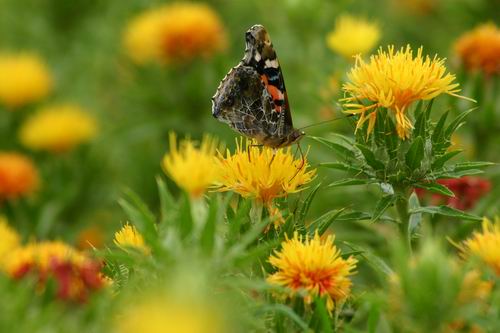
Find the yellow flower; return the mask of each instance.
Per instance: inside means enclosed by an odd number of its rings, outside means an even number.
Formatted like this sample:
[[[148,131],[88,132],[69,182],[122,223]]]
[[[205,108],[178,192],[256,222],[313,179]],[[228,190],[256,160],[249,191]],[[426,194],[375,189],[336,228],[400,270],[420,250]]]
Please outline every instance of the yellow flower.
[[[207,4],[193,3],[174,3],[146,11],[133,19],[126,28],[124,36],[124,45],[128,54],[135,63],[142,64],[153,61],[164,63],[187,61],[199,56],[207,57],[224,48],[226,44],[226,35],[222,24],[217,14]]]
[[[139,332],[146,333],[223,333],[227,331],[219,315],[211,307],[190,301],[178,302],[171,299],[165,299],[150,296],[130,306],[118,316],[115,322],[115,333],[135,333]]]
[[[236,151],[232,156],[228,149],[225,158],[220,158],[221,170],[221,174],[219,179],[220,191],[234,191],[246,198],[253,198],[265,204],[269,204],[276,198],[285,196],[290,193],[294,193],[302,190],[302,186],[308,183],[314,178],[316,170],[307,170],[309,166],[306,160],[301,158],[295,159],[290,148],[274,150],[270,148],[265,147],[261,149],[257,147],[251,146],[247,141],[247,148],[243,149],[241,140],[237,145]]]
[[[44,150],[56,153],[69,151],[79,144],[87,142],[96,136],[97,128],[96,120],[84,110],[77,105],[67,104],[61,104],[43,108],[29,118],[22,126],[19,132],[19,138],[23,145],[34,150]]]
[[[178,148],[176,134],[170,133],[170,151],[163,159],[163,167],[165,171],[170,178],[175,181],[177,185],[193,197],[198,197],[202,196],[208,187],[213,184],[217,177],[219,169],[215,155],[217,144],[216,140],[208,136],[204,137],[199,148],[195,144],[194,142],[188,139],[181,141]]]
[[[343,259],[340,252],[334,244],[334,236],[330,235],[323,239],[316,233],[312,239],[306,236],[305,240],[295,232],[294,237],[283,242],[281,250],[274,253],[268,260],[278,271],[267,278],[269,283],[290,288],[292,295],[302,290],[307,292],[304,298],[305,304],[310,304],[315,296],[326,297],[328,311],[332,311],[337,303],[345,301],[350,294],[352,283],[349,276],[353,274],[356,267],[357,260],[351,256],[347,259]]]
[[[351,58],[356,55],[361,54],[366,54],[374,48],[380,39],[380,30],[377,24],[361,19],[347,15],[342,15],[336,20],[335,29],[328,34],[327,39],[327,44],[333,51],[338,53],[347,58]]]
[[[348,82],[343,85],[343,89],[349,96],[341,100],[346,108],[345,112],[360,115],[356,129],[360,128],[365,121],[369,120],[368,135],[374,128],[378,108],[386,108],[393,112],[396,119],[397,132],[400,138],[405,139],[409,137],[413,124],[407,116],[408,108],[417,100],[430,100],[442,94],[465,98],[456,94],[460,91],[458,83],[454,83],[455,76],[445,72],[444,59],[423,57],[422,48],[418,49],[416,57],[413,57],[413,52],[410,45],[395,52],[393,46],[389,46],[387,53],[380,48],[377,55],[370,56],[370,62],[366,63],[361,57],[357,55],[355,65],[348,74]]]
[[[114,243],[118,246],[124,248],[130,247],[135,248],[141,251],[146,254],[150,254],[150,249],[145,245],[143,237],[135,227],[127,223],[127,224],[122,227],[122,229],[115,233],[114,238]]]
[[[0,215],[0,267],[2,264],[4,259],[11,251],[19,246],[20,242],[20,237],[18,233],[14,229],[10,227],[5,217]]]
[[[480,70],[489,75],[496,75],[500,74],[500,29],[493,23],[486,23],[465,34],[459,38],[455,44],[455,51],[464,65],[469,70]]]
[[[26,53],[24,54],[0,54],[0,103],[12,108],[19,107],[29,103],[37,101],[48,95],[52,89],[53,83],[51,75],[45,63],[37,55]]]
[[[38,173],[32,161],[27,156],[12,152],[0,152],[0,200],[4,198],[8,199],[30,194],[36,189],[39,183]]]
[[[480,259],[494,270],[499,277],[500,275],[500,218],[496,218],[494,224],[488,219],[484,217],[482,225],[482,232],[474,232],[471,238],[468,239],[458,246],[463,257],[469,257],[473,256]]]

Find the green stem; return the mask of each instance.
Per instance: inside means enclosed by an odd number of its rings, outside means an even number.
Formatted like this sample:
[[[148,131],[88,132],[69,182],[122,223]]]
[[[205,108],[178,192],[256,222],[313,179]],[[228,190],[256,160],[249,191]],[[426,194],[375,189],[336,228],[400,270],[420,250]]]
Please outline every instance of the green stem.
[[[399,225],[400,229],[400,233],[402,238],[407,245],[410,252],[410,254],[412,249],[411,242],[411,235],[409,229],[410,215],[408,211],[409,204],[408,206],[409,198],[408,192],[409,191],[405,190],[400,192],[400,196],[396,202],[396,206],[399,217],[400,223]]]

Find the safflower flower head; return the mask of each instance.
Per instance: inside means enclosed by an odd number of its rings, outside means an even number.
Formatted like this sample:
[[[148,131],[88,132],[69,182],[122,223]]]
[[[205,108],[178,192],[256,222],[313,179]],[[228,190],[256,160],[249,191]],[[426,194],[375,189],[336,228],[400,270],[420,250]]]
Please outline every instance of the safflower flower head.
[[[10,54],[4,53],[0,55],[0,102],[11,110],[42,99],[50,93],[53,87],[53,80],[51,74],[44,61],[39,56],[29,53]]]
[[[138,64],[142,64],[150,62],[169,63],[185,62],[197,57],[208,57],[225,48],[226,44],[226,34],[222,23],[216,12],[206,4],[185,2],[168,4],[158,8],[151,9],[140,14],[129,22],[124,33],[124,46],[131,59]]]
[[[461,243],[458,246],[462,257],[467,258],[475,257],[479,259],[491,268],[495,272],[497,276],[500,276],[500,218],[496,217],[494,223],[487,218],[484,218],[482,224],[482,228],[481,232],[475,231],[472,236]]]
[[[261,149],[252,145],[250,141],[247,141],[245,149],[241,139],[237,144],[235,153],[231,154],[230,149],[226,150],[226,157],[220,156],[219,160],[221,169],[218,181],[219,191],[233,191],[246,198],[252,198],[262,203],[266,204],[270,203],[276,198],[284,197],[289,194],[301,191],[305,185],[314,179],[317,170],[308,170],[309,166],[306,157],[295,159],[290,148],[274,150],[270,148],[264,147]]]
[[[31,194],[37,189],[39,182],[38,172],[33,163],[29,158],[21,154],[13,152],[0,152],[0,201],[3,199],[11,199]]]
[[[14,279],[20,279],[30,276],[37,277],[39,289],[43,291],[46,283],[49,278],[53,279],[56,283],[56,297],[63,300],[83,302],[89,297],[90,293],[103,287],[108,283],[106,279],[100,272],[102,264],[89,257],[85,254],[60,241],[46,241],[42,242],[35,242],[16,248],[4,259],[2,269],[9,276]]]
[[[357,260],[351,256],[347,259],[343,259],[340,252],[334,244],[334,236],[330,235],[322,238],[316,233],[313,238],[300,236],[295,231],[293,239],[286,239],[281,245],[281,250],[275,252],[268,259],[269,263],[278,270],[266,279],[271,284],[282,286],[289,288],[292,296],[301,291],[305,291],[304,302],[309,305],[316,296],[325,297],[327,309],[331,313],[337,304],[345,301],[350,295],[352,282],[350,278],[356,267]]]
[[[460,92],[459,83],[454,83],[455,76],[445,71],[444,60],[437,57],[424,56],[422,47],[418,49],[415,58],[410,45],[395,52],[394,46],[389,46],[387,52],[380,48],[377,54],[370,57],[370,62],[366,62],[358,55],[354,66],[347,75],[349,81],[343,85],[343,89],[347,96],[341,100],[346,113],[358,114],[357,130],[368,120],[368,134],[372,133],[376,120],[378,108],[388,108],[395,117],[397,133],[402,140],[407,139],[413,126],[412,122],[407,115],[409,107],[415,102],[421,100],[430,100],[442,94],[463,98],[456,93]]]
[[[4,216],[0,215],[0,267],[4,259],[13,249],[17,248],[20,244],[20,237],[16,230],[15,230],[9,225],[7,220]]]
[[[470,71],[480,71],[489,76],[500,74],[500,30],[494,23],[490,22],[481,25],[461,36],[456,42],[454,46],[455,52],[466,69]]]
[[[174,298],[165,296],[164,298],[159,295],[143,297],[127,306],[117,317],[114,327],[116,333],[136,333],[138,332],[147,333],[220,333],[229,332],[220,315],[214,308],[208,304],[203,304],[190,299],[178,300]]]
[[[330,32],[327,36],[327,45],[334,51],[349,59],[358,54],[366,54],[374,48],[380,39],[380,29],[378,24],[370,22],[366,20],[348,15],[342,15],[335,21],[335,29]]]
[[[136,227],[127,223],[120,230],[115,233],[114,238],[114,243],[121,248],[134,248],[146,254],[150,254],[150,250],[148,246],[146,246],[143,237],[140,233],[136,228]]]
[[[30,117],[26,121],[21,127],[19,131],[19,139],[23,145],[33,150],[44,150],[54,153],[58,153],[70,151],[80,144],[88,142],[96,136],[97,132],[97,123],[94,117],[77,105],[69,104],[63,104],[43,107]]]
[[[195,198],[201,197],[205,192],[216,180],[218,176],[219,168],[216,157],[217,141],[209,136],[205,136],[199,146],[193,141],[189,139],[182,140],[178,145],[175,133],[170,133],[170,151],[164,156],[162,165],[165,172],[175,183],[192,197]]]

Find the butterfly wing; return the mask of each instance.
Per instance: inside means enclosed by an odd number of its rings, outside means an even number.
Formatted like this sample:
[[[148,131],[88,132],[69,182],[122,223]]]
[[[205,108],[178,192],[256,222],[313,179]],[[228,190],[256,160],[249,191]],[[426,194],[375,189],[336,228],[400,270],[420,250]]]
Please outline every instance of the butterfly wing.
[[[214,117],[223,122],[228,124],[234,130],[248,137],[254,138],[260,143],[265,144],[268,137],[275,136],[278,130],[277,126],[279,118],[277,114],[272,110],[271,100],[267,92],[263,86],[258,73],[251,67],[240,64],[231,70],[221,82],[213,99],[212,113]]]

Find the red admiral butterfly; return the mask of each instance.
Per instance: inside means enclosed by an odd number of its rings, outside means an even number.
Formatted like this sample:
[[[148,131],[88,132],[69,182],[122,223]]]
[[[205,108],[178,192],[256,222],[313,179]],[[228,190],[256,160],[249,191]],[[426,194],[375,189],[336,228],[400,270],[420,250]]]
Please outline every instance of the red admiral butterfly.
[[[277,57],[268,33],[262,25],[254,25],[245,33],[246,43],[245,55],[239,64],[231,69],[221,82],[215,94],[212,98],[212,115],[220,121],[228,124],[231,128],[245,136],[255,139],[259,144],[274,148],[285,147],[297,142],[306,134],[294,128],[284,81]]]

